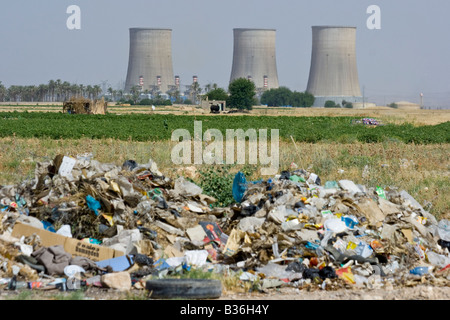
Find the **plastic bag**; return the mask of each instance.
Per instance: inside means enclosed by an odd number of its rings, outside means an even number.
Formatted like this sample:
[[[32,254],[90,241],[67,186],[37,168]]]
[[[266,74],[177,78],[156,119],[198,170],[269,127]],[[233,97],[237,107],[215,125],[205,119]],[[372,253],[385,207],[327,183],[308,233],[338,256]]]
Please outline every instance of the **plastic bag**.
[[[101,209],[101,205],[99,201],[95,200],[92,196],[88,195],[86,198],[86,201],[89,208],[90,209],[95,212],[96,216],[100,215],[99,214],[98,209]]]
[[[175,181],[175,185],[174,188],[176,192],[183,196],[192,197],[198,195],[202,193],[202,188],[193,183],[188,181],[183,178],[185,177],[180,177]]]
[[[432,251],[428,251],[426,254],[428,260],[432,265],[437,266],[441,268],[443,268],[448,265],[450,264],[450,257],[439,254],[436,253]]]
[[[441,239],[448,242],[450,241],[450,224],[448,220],[444,219],[438,223],[438,231],[437,229],[440,239]]]

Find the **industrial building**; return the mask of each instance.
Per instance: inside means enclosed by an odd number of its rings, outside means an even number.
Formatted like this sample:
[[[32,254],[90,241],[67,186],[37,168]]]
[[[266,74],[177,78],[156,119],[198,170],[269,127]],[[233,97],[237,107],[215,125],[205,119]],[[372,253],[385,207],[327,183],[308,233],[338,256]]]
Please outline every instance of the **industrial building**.
[[[344,101],[353,103],[355,107],[360,106],[364,107],[358,76],[356,49],[356,27],[346,26],[312,26],[312,46],[310,71],[306,91],[315,96],[314,107],[323,107],[328,99],[340,105]],[[165,94],[176,90],[180,91],[180,76],[174,76],[172,57],[172,29],[138,28],[130,28],[130,45],[128,69],[125,85],[125,92],[129,93],[132,87],[138,86],[142,93],[151,94]],[[258,97],[266,90],[279,88],[276,55],[276,29],[268,29],[234,28],[233,32],[234,38],[233,57],[230,81],[240,78],[245,78],[254,82]],[[193,85],[188,86],[191,93],[198,77],[194,76]]]
[[[307,86],[307,91],[316,97],[314,107],[323,107],[328,99],[338,104],[342,104],[343,100],[353,103],[359,103],[363,102],[363,98],[361,94],[357,68],[356,47],[356,27],[338,26],[312,26],[312,45],[311,62],[309,78]]]
[[[259,29],[238,28],[233,29],[234,35],[234,43],[232,68],[230,82],[238,78],[246,78],[254,82],[258,92],[273,88],[278,88],[279,86],[276,59],[276,30],[272,29]]]
[[[139,86],[142,92],[148,91],[151,94],[164,94],[170,90],[174,90],[176,83],[179,79],[174,77],[172,57],[172,46],[171,42],[172,36],[172,29],[167,29],[130,28],[130,45],[128,71],[125,86],[125,92],[129,93],[132,86]]]

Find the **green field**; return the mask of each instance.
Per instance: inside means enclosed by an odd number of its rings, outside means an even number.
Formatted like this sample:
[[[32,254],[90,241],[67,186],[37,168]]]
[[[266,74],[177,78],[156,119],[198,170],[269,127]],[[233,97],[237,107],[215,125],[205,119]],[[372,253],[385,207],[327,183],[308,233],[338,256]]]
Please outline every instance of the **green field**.
[[[437,144],[450,142],[450,121],[432,126],[416,126],[407,123],[401,124],[386,124],[382,126],[372,127],[352,124],[352,117],[299,117],[281,116],[277,117],[267,116],[211,116],[143,114],[72,115],[59,113],[17,112],[0,113],[0,137],[13,136],[27,138],[76,139],[82,138],[103,139],[112,138],[122,140],[145,141],[155,141],[170,140],[174,129],[188,129],[193,135],[194,129],[194,121],[201,121],[203,130],[212,129],[219,129],[225,137],[226,129],[268,129],[269,133],[271,129],[278,129],[281,138],[288,140],[292,136],[296,141],[313,143],[320,142],[340,142],[344,143],[361,142],[367,143],[391,141],[420,144]]]
[[[194,130],[194,121],[202,121],[202,130],[219,129],[225,135],[225,129],[270,129],[278,129],[281,138],[279,142],[280,170],[288,170],[292,162],[319,175],[322,181],[348,179],[370,187],[403,188],[438,217],[450,217],[450,169],[449,154],[450,122],[424,126],[407,123],[391,123],[373,128],[352,124],[354,117],[334,116],[280,116],[230,115],[207,116],[203,115],[143,114],[72,115],[53,112],[2,112],[0,116],[0,185],[14,184],[33,177],[36,163],[52,160],[58,153],[74,157],[88,152],[99,162],[120,164],[131,158],[142,164],[152,158],[164,174],[175,179],[187,165],[174,165],[171,156],[171,150],[178,143],[170,140],[173,130],[184,128],[190,131],[192,138]],[[236,171],[241,170],[253,173],[247,179],[259,179],[260,165],[233,165],[227,166],[195,165],[198,171],[213,170],[211,181],[228,181]],[[207,177],[199,175],[193,179],[198,183],[204,183]],[[221,184],[222,194],[227,189]]]

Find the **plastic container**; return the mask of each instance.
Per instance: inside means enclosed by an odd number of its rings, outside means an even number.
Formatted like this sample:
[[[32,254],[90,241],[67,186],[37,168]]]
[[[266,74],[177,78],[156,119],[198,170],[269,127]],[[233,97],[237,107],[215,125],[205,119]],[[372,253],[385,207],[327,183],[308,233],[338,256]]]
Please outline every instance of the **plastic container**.
[[[422,266],[420,267],[416,267],[410,270],[410,274],[418,275],[422,275],[430,273],[429,272],[429,267]]]

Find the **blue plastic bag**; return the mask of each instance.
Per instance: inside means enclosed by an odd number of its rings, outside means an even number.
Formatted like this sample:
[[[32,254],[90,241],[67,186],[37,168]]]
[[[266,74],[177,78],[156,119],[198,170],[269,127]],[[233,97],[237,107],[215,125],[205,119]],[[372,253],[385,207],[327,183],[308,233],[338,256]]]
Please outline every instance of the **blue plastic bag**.
[[[101,209],[101,205],[99,201],[95,200],[92,196],[88,195],[86,198],[87,204],[89,208],[90,209],[95,212],[96,216],[100,215],[99,214],[98,209]]]
[[[234,200],[239,204],[242,200],[244,196],[245,192],[247,188],[247,182],[245,176],[242,172],[239,171],[235,176],[233,183],[232,192]]]

